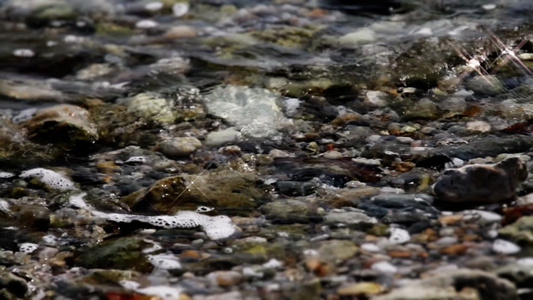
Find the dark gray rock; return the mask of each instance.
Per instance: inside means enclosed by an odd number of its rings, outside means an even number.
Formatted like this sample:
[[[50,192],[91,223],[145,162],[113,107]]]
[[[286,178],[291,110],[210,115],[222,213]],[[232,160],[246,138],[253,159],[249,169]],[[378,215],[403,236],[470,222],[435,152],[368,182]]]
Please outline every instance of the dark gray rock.
[[[481,203],[495,203],[512,199],[516,196],[516,187],[527,178],[528,174],[526,165],[518,157],[511,157],[495,165],[478,164],[465,166],[457,169],[449,169],[443,172],[433,187],[433,190],[438,199],[445,202],[458,203],[470,202]]]

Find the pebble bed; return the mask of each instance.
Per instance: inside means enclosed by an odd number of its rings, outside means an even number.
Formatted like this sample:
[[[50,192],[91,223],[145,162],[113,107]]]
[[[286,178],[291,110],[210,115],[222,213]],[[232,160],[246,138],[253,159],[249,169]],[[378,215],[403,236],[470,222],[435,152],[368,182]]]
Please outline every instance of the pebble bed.
[[[342,0],[197,0],[8,0],[0,1],[0,278],[0,299],[212,300],[219,299],[533,300],[533,205],[533,70],[533,4],[528,0],[425,1],[421,0],[346,1]]]

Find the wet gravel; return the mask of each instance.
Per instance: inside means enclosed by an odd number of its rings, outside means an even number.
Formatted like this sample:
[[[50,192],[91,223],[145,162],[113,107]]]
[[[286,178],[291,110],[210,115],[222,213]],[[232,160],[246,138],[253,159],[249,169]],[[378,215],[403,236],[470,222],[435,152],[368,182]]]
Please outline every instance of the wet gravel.
[[[349,1],[308,1],[294,0],[234,1],[8,0],[0,1],[0,248],[0,299],[263,299],[486,300],[531,299],[533,293],[533,181],[529,175],[533,170],[532,106],[533,28],[529,17],[533,10],[529,0],[419,1],[415,0]]]

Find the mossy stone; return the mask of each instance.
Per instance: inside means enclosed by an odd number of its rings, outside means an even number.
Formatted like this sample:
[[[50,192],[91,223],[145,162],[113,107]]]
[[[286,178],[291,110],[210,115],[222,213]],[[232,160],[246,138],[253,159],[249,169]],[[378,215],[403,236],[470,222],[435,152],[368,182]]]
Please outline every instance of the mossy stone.
[[[150,245],[138,238],[127,237],[111,240],[109,240],[97,245],[84,250],[84,252],[76,259],[76,265],[92,269],[97,268],[128,270],[132,270],[140,272],[149,272],[153,267],[142,252],[143,248]]]

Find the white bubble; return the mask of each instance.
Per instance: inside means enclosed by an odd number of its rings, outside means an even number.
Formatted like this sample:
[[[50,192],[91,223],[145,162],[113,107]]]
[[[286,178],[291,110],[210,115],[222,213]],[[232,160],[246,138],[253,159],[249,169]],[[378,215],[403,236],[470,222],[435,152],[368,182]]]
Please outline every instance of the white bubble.
[[[54,171],[42,168],[36,168],[24,171],[19,175],[22,178],[38,178],[42,182],[52,188],[60,190],[72,190],[76,189],[74,183],[62,175]]]

